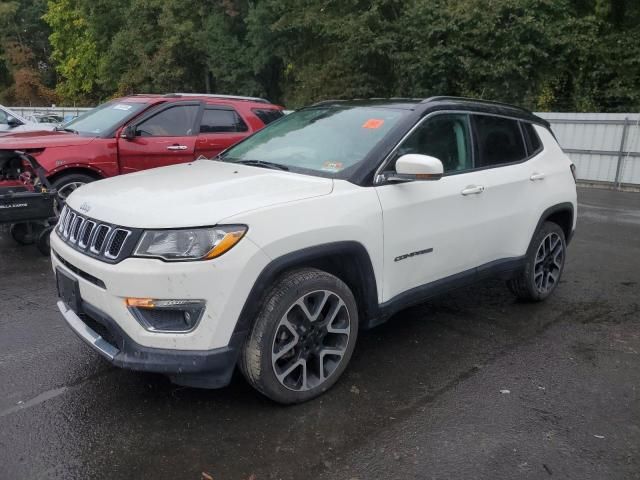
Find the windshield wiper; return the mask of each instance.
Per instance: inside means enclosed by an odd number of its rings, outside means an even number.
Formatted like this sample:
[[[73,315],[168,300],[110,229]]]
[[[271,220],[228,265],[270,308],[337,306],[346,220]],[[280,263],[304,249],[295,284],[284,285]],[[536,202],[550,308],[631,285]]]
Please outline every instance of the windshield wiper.
[[[240,160],[232,163],[238,163],[246,165],[253,166],[268,168],[286,171],[289,171],[289,168],[287,166],[271,162],[258,160]]]
[[[64,131],[76,134],[80,133],[76,130],[68,127],[57,127],[56,126],[55,131]]]

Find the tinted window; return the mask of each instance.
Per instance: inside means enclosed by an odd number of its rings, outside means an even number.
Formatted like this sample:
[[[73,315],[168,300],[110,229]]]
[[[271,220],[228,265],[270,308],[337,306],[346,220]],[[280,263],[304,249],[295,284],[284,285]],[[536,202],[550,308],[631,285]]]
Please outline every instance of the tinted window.
[[[526,143],[527,143],[527,148],[529,155],[533,155],[542,149],[541,141],[533,125],[529,123],[521,123],[524,130]]]
[[[177,136],[187,136],[192,134],[195,121],[199,108],[197,105],[181,105],[170,107],[149,118],[137,126],[136,135],[141,136],[164,136],[168,137]]]
[[[247,126],[240,116],[234,110],[220,109],[205,109],[202,119],[200,129],[200,133],[211,133],[234,132],[243,132],[248,130]]]
[[[498,117],[479,115],[473,115],[478,145],[479,155],[478,161],[476,167],[485,167],[495,165],[505,164],[524,160],[527,156],[524,143],[523,138],[518,122],[513,120]]]
[[[281,110],[273,109],[252,109],[253,113],[266,125],[284,116],[284,114]]]
[[[0,110],[0,124],[7,124],[7,113],[2,110]]]
[[[443,163],[444,171],[449,172],[467,170],[473,167],[468,115],[444,114],[435,116],[425,121],[402,143],[397,152],[397,156],[413,153],[427,155],[437,158]]]

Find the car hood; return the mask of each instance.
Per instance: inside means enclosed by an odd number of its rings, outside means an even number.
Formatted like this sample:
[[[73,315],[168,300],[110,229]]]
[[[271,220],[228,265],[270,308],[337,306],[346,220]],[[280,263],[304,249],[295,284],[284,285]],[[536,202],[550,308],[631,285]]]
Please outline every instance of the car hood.
[[[75,191],[67,200],[71,208],[97,220],[133,228],[176,228],[214,225],[227,218],[245,212],[270,206],[330,194],[333,188],[333,180],[329,179],[268,169],[208,160],[203,160],[190,163],[159,168],[120,176],[88,184]]]
[[[57,124],[49,123],[26,123],[11,130],[10,133],[17,132],[22,132],[41,131],[39,132],[46,131],[52,131],[56,128]]]
[[[0,149],[18,149],[39,148],[60,147],[82,145],[87,144],[94,140],[94,137],[85,137],[73,133],[60,131],[43,131],[42,129],[33,131],[27,131],[17,132],[15,129],[0,136]]]

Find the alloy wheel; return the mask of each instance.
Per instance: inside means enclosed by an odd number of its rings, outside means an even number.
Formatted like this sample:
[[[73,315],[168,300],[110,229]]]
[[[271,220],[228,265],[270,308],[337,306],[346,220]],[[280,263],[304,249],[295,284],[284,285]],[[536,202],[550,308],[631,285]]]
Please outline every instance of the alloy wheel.
[[[304,294],[291,305],[278,324],[273,340],[271,357],[273,370],[278,381],[286,388],[296,391],[307,391],[319,386],[335,372],[342,360],[349,344],[351,329],[349,312],[343,299],[337,293],[326,290],[319,290]]]
[[[534,284],[539,293],[544,294],[552,290],[558,284],[564,261],[564,246],[561,237],[556,233],[550,233],[544,237],[537,250],[534,267]]]
[[[81,186],[85,185],[85,182],[71,182],[63,185],[57,190],[58,201],[54,202],[54,211],[58,217],[66,202],[67,197],[74,191]]]

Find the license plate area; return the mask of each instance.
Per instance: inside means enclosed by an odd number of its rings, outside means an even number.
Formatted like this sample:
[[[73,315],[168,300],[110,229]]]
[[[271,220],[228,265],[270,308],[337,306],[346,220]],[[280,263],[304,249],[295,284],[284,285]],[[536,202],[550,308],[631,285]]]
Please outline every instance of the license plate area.
[[[82,313],[82,302],[80,293],[78,280],[65,272],[58,267],[56,270],[56,279],[58,295],[61,300],[72,310],[78,315]]]

